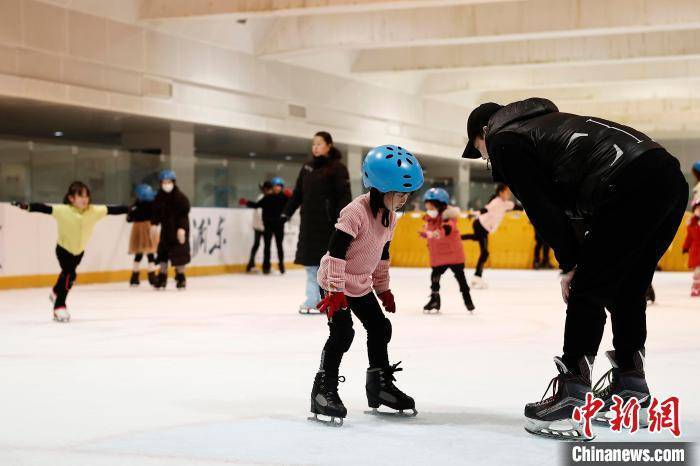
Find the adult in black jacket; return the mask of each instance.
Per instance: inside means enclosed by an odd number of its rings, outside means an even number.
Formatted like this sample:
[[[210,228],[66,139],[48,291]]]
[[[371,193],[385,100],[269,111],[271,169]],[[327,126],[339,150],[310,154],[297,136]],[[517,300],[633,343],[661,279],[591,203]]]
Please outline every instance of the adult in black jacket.
[[[340,162],[341,153],[333,144],[333,139],[328,132],[319,132],[313,137],[312,147],[313,159],[304,164],[300,171],[293,193],[284,210],[284,216],[289,219],[299,207],[301,220],[295,262],[305,267],[307,275],[306,300],[300,307],[301,310],[313,309],[320,300],[320,291],[316,280],[316,276],[321,258],[325,253],[339,213],[351,200],[348,169]]]
[[[269,274],[271,270],[271,244],[272,238],[274,235],[278,256],[280,273],[285,274],[283,241],[284,237],[284,221],[282,215],[289,198],[282,191],[283,186],[276,185],[258,201],[252,201],[242,198],[239,200],[239,204],[253,209],[262,208],[262,219],[264,227],[263,237],[264,243],[263,274]]]
[[[171,170],[163,170],[159,176],[161,187],[154,199],[152,224],[161,226],[160,235],[160,240],[157,251],[160,270],[157,280],[157,288],[165,288],[167,283],[167,268],[169,262],[176,268],[176,284],[178,289],[186,288],[185,265],[191,261],[190,252],[189,232],[190,230],[189,219],[190,203],[188,199],[177,186],[175,172]]]
[[[637,396],[645,409],[650,400],[644,370],[644,347],[646,336],[645,293],[651,282],[656,265],[676,234],[688,199],[688,186],[680,170],[678,161],[661,146],[644,134],[629,127],[602,119],[559,112],[553,103],[545,99],[533,98],[503,106],[494,103],[484,104],[473,111],[468,120],[469,143],[462,157],[487,159],[491,163],[494,179],[507,183],[521,202],[537,231],[553,249],[562,268],[562,294],[567,306],[563,356],[555,359],[559,373],[554,396],[543,403],[526,405],[529,432],[561,437],[561,432],[550,429],[549,423],[556,419],[570,419],[574,408],[591,388],[591,367],[602,338],[607,308],[611,315],[614,351],[606,353],[614,366],[608,376],[610,384],[595,393],[606,401],[603,411],[610,410],[612,394],[626,398]],[[640,215],[631,205],[641,206],[645,215]]]

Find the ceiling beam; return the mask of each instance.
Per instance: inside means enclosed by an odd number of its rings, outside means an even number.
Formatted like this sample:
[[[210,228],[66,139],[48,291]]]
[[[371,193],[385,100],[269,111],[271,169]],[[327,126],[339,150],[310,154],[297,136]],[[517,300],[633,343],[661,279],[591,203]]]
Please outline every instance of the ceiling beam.
[[[700,27],[700,2],[695,0],[548,0],[530,0],[445,7],[431,2],[425,2],[430,8],[331,15],[322,17],[306,16],[277,19],[268,37],[260,46],[257,54],[271,58],[316,52],[331,49],[365,49],[476,44],[522,41],[537,39],[575,37],[691,29]]]
[[[312,16],[335,14],[353,13],[449,6],[500,2],[513,0],[359,0],[239,0],[235,1],[227,0],[142,0],[140,7],[140,19],[145,20],[176,20],[206,17],[218,17],[225,16],[230,19]]]
[[[700,55],[700,29],[686,31],[633,33],[635,34],[534,40],[490,44],[449,46],[437,48],[433,47],[422,47],[391,49],[365,50],[359,53],[352,69],[355,73],[402,72],[459,69],[478,67],[505,67],[519,65],[541,66],[559,65],[563,63],[592,63],[616,60],[640,60],[663,57]]]
[[[529,90],[533,92],[554,87],[582,87],[624,82],[652,82],[656,80],[678,80],[700,77],[700,56],[677,56],[668,58],[651,59],[640,61],[623,60],[600,63],[596,65],[575,63],[566,63],[559,66],[536,67],[530,66],[517,66],[509,67],[507,72],[499,72],[499,68],[483,67],[441,72],[427,74],[418,88],[418,93],[428,97],[470,92],[486,92],[507,91],[515,89]],[[381,76],[391,76],[391,72]]]

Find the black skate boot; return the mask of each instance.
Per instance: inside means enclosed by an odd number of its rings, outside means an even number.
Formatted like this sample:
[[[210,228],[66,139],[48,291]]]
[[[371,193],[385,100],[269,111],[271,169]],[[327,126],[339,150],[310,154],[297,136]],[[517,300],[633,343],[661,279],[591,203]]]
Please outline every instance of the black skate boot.
[[[373,409],[364,413],[371,414],[409,416],[416,416],[415,401],[396,387],[393,382],[396,380],[393,374],[404,369],[398,367],[401,362],[384,368],[368,368],[366,376],[366,391],[369,407]],[[389,412],[389,413],[378,411],[381,404],[397,411],[396,413]],[[404,413],[404,410],[411,410],[413,413]]]
[[[655,302],[655,293],[654,289],[652,285],[650,285],[647,290],[645,296],[647,303],[652,304],[656,303]]]
[[[184,273],[176,273],[175,279],[176,281],[176,287],[178,290],[182,290],[186,289],[186,277]]]
[[[423,307],[424,313],[431,313],[434,309],[439,314],[441,303],[440,296],[438,292],[432,292],[429,302]]]
[[[139,277],[139,272],[132,272],[130,280],[130,286],[135,287],[135,286],[139,286],[140,282]]]
[[[338,382],[345,382],[345,377],[329,374],[323,370],[319,370],[316,374],[310,400],[311,401],[310,410],[314,415],[307,419],[335,427],[340,427],[343,423],[343,419],[347,414],[347,410],[344,405],[338,394]],[[329,416],[330,420],[319,419],[317,415]]]
[[[527,404],[524,411],[526,419],[525,430],[531,434],[561,440],[571,440],[588,441],[594,439],[585,436],[581,425],[572,420],[574,409],[585,404],[586,393],[591,391],[591,375],[594,356],[583,356],[578,363],[581,374],[574,374],[560,357],[553,358],[559,374],[551,380],[541,401]],[[544,397],[549,390],[549,386],[553,387],[553,395],[545,400]],[[553,423],[568,424],[566,428],[552,427]]]
[[[474,305],[469,291],[463,291],[462,294],[463,300],[467,310],[471,312],[475,310],[475,306]]]
[[[157,290],[165,290],[165,289],[167,285],[167,274],[165,273],[158,273],[155,278],[156,280],[154,287]]]
[[[621,371],[615,356],[615,351],[609,351],[605,353],[613,367],[597,381],[593,389],[594,396],[601,399],[606,403],[593,420],[599,423],[609,424],[612,418],[611,407],[613,403],[612,396],[616,395],[623,399],[623,406],[631,398],[636,398],[640,404],[639,419],[639,427],[648,428],[648,408],[651,400],[649,388],[646,383],[644,365],[645,357],[644,348],[634,355],[634,369]]]
[[[157,284],[157,277],[155,272],[151,271],[152,272],[148,272],[148,281],[151,286],[156,286]]]
[[[249,262],[246,266],[245,272],[248,273],[250,273],[255,267],[255,266],[254,262]]]
[[[286,271],[284,263],[279,263],[278,267],[279,269],[280,274],[285,274]]]

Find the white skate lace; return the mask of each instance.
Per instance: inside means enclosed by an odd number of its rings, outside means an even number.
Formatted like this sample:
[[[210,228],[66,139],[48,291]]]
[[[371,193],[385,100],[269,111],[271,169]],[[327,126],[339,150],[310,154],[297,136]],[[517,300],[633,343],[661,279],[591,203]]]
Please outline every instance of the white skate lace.
[[[547,403],[556,397],[557,392],[559,384],[559,380],[560,376],[558,375],[551,379],[546,389],[541,398],[540,402],[535,403],[535,405],[541,405]],[[552,387],[552,394],[549,398],[545,399],[545,397],[549,391]]]

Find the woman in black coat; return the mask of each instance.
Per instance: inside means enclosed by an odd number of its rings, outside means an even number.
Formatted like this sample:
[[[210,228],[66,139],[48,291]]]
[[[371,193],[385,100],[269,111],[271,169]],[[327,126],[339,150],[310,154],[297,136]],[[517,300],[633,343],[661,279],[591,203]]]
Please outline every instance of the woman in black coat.
[[[286,206],[282,216],[289,219],[300,206],[301,221],[295,263],[305,266],[307,275],[306,300],[300,307],[300,312],[307,312],[315,307],[320,300],[320,292],[316,277],[321,258],[326,253],[329,241],[340,211],[351,201],[351,194],[348,170],[340,161],[341,153],[333,144],[333,139],[328,132],[317,132],[313,139],[312,146],[313,158],[301,168],[293,193]]]
[[[161,187],[154,201],[152,223],[161,226],[159,243],[157,252],[160,271],[156,283],[156,288],[165,288],[167,283],[167,268],[169,262],[176,268],[176,284],[178,289],[186,288],[185,265],[190,262],[189,221],[190,201],[175,184],[176,176],[173,170],[163,170],[159,176]]]

